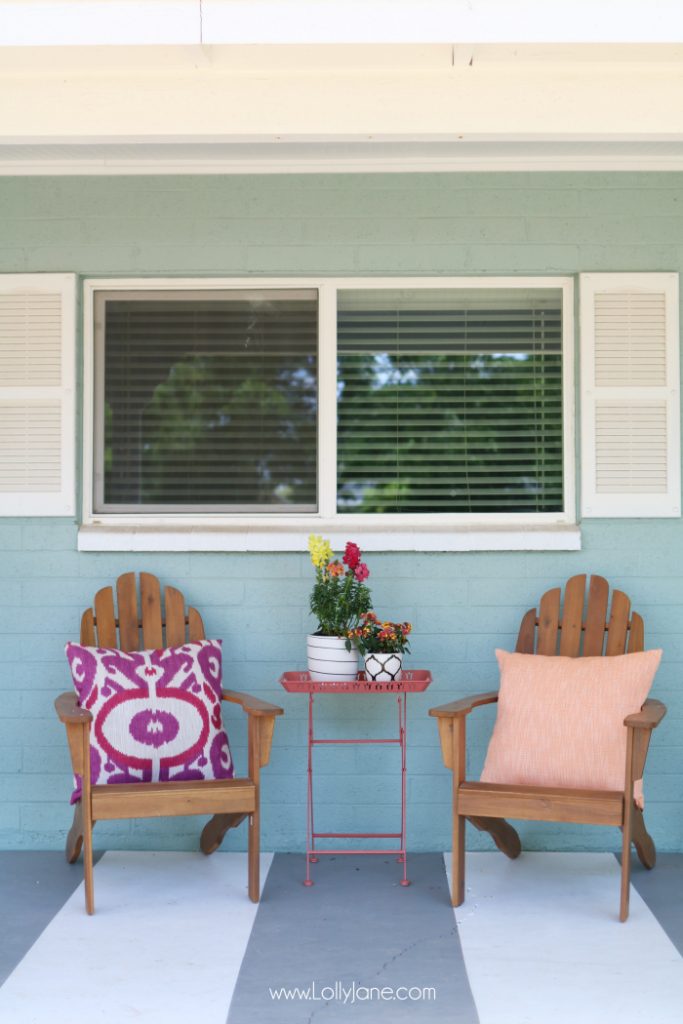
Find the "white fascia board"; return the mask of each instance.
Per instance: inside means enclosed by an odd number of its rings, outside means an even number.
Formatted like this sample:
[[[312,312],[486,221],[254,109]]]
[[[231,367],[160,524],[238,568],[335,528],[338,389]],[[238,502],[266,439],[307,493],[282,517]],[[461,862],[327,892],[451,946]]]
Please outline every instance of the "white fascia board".
[[[502,64],[527,67],[546,64],[554,66],[597,64],[617,68],[623,64],[680,65],[683,58],[683,43],[469,43],[445,41],[426,43],[326,43],[235,44],[165,43],[162,36],[154,45],[88,45],[16,46],[4,44],[0,33],[0,75],[18,72],[22,74],[105,73],[156,73],[201,70],[225,73],[325,72],[432,71],[459,66]]]
[[[240,140],[321,141],[363,138],[367,141],[409,138],[420,142],[440,138],[461,139],[494,137],[502,141],[547,138],[610,140],[682,138],[679,110],[683,109],[683,82],[679,63],[568,64],[560,71],[550,63],[449,65],[439,55],[433,69],[383,69],[370,73],[348,70],[235,72],[203,66],[132,72],[124,67],[44,73],[33,61],[25,70],[3,70],[0,58],[0,138],[6,144],[113,144],[125,141],[143,144]]]
[[[463,141],[440,146],[414,141],[396,144],[368,143],[364,140],[351,140],[345,143],[264,143],[260,144],[135,146],[127,145],[0,145],[0,176],[137,175],[246,175],[373,173],[414,173],[588,171],[683,171],[683,141],[660,144],[654,141],[648,143],[560,144],[541,142],[502,141],[483,145]]]

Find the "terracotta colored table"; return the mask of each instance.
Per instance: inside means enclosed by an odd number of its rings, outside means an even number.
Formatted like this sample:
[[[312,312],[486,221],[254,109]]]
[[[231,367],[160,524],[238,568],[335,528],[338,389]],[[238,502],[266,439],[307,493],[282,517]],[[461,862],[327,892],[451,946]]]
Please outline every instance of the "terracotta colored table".
[[[308,672],[284,672],[279,681],[287,692],[308,694],[308,730],[306,876],[303,885],[313,886],[309,866],[317,862],[320,855],[378,855],[397,854],[397,861],[403,865],[403,877],[400,884],[407,887],[410,883],[407,877],[406,814],[407,694],[425,691],[432,681],[431,673],[426,670],[404,670],[400,681],[388,682],[374,682],[366,680],[363,673],[359,673],[357,679],[352,681],[312,681]],[[397,833],[347,832],[316,832],[314,826],[313,787],[313,748],[317,745],[338,745],[342,744],[399,745],[401,753],[401,829]],[[375,695],[392,695],[397,699],[398,715],[398,736],[378,739],[352,738],[328,739],[316,738],[314,734],[314,697],[319,694],[344,694],[360,696]],[[350,849],[318,849],[316,839],[399,839],[400,847],[393,849],[380,848]]]

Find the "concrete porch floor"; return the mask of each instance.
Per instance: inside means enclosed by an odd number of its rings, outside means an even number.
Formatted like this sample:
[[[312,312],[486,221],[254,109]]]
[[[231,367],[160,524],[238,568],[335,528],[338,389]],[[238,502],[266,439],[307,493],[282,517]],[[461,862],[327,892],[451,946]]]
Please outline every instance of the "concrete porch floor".
[[[322,858],[314,870],[315,886],[304,889],[302,855],[262,855],[263,898],[257,909],[246,897],[246,855],[118,852],[102,854],[95,869],[96,915],[85,916],[81,866],[68,867],[60,853],[0,852],[0,1023],[8,1024],[64,1024],[78,1019],[109,1024],[180,1024],[192,1019],[207,1024],[339,1024],[343,1022],[495,1024],[635,1024],[680,1024],[683,1001],[683,854],[662,855],[651,873],[634,864],[630,920],[618,923],[619,864],[612,854],[525,853],[514,863],[493,852],[468,855],[467,900],[455,913],[448,902],[446,863],[441,854],[420,854],[409,857],[410,888],[402,889],[393,857]]]

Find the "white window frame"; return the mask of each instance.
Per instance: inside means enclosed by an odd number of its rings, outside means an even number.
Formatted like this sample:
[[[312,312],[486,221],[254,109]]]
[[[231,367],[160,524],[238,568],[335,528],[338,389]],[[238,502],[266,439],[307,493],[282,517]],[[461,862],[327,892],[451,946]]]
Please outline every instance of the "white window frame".
[[[124,278],[101,278],[84,280],[83,477],[83,506],[79,550],[301,550],[310,531],[326,535],[336,548],[351,536],[369,550],[579,550],[581,536],[576,525],[574,277],[554,276],[442,277],[372,277]],[[336,513],[337,441],[336,432],[337,292],[341,290],[424,289],[526,289],[535,287],[562,290],[563,457],[564,511],[556,513],[438,514],[368,514]],[[97,291],[199,290],[296,289],[317,289],[319,297],[318,512],[305,514],[281,512],[203,514],[199,513],[97,513],[93,510],[95,350],[94,296]]]

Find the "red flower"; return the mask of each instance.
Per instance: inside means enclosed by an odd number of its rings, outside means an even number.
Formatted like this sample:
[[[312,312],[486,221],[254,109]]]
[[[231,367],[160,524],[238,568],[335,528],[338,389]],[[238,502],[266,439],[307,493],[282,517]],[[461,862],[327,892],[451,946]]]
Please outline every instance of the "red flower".
[[[343,562],[352,570],[356,569],[360,562],[361,556],[361,550],[354,542],[347,542],[343,558]]]
[[[355,566],[354,573],[355,577],[357,581],[362,582],[369,577],[369,571],[367,565],[364,563],[360,562]]]

